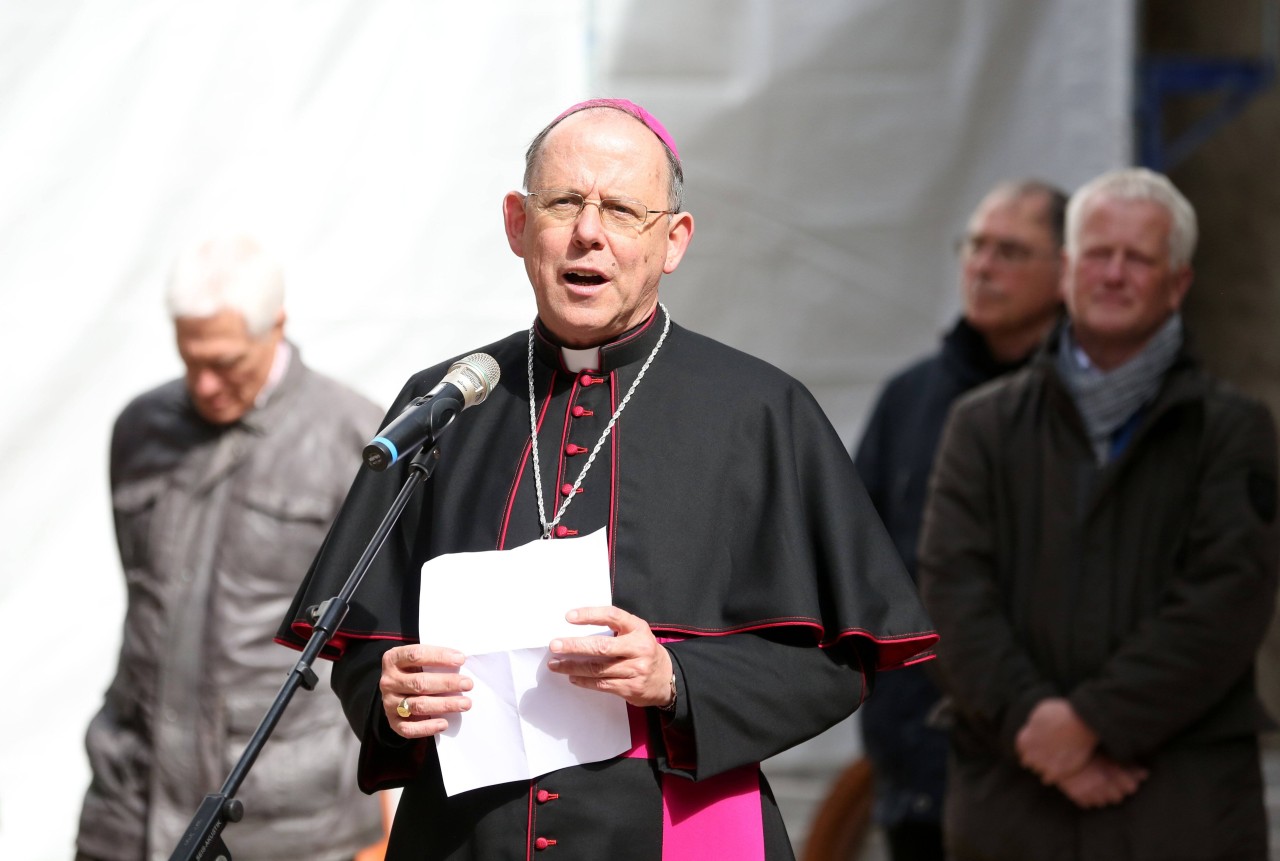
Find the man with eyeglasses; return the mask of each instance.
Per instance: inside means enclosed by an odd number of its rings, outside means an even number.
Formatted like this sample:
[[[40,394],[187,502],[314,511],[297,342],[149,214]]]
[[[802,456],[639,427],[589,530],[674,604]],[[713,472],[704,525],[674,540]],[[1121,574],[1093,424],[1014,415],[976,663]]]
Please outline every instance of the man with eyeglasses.
[[[693,217],[681,208],[683,169],[669,133],[651,114],[627,100],[593,100],[568,109],[535,137],[526,155],[525,193],[511,191],[502,202],[507,238],[532,283],[538,315],[530,328],[484,347],[502,373],[483,405],[460,414],[440,444],[440,463],[378,555],[336,640],[335,684],[362,744],[361,786],[405,785],[386,856],[390,859],[653,859],[730,858],[745,861],[793,858],[786,830],[758,762],[843,720],[869,692],[873,673],[925,657],[933,641],[916,596],[836,434],[807,389],[775,368],[678,326],[657,297],[660,278],[676,270],[693,235]],[[411,608],[434,588],[421,566],[441,554],[516,548],[545,537],[553,555],[605,529],[612,606],[565,608],[572,623],[611,629],[614,636],[557,637],[545,667],[596,696],[622,698],[630,721],[631,750],[619,757],[447,795],[433,738],[481,709],[465,670],[468,658],[419,628]],[[306,609],[337,590],[406,476],[396,465],[382,473],[363,472],[279,635],[296,646],[310,627]],[[411,377],[389,416],[438,382],[449,362]]]
[[[956,244],[961,260],[962,315],[943,339],[940,349],[890,379],[878,398],[855,453],[855,465],[909,572],[916,576],[916,551],[929,476],[943,423],[953,401],[967,391],[1023,365],[1060,315],[1059,284],[1065,193],[1039,180],[1003,182],[986,194],[970,218],[965,236]],[[941,823],[947,749],[946,733],[930,717],[938,708],[940,693],[924,668],[909,668],[881,679],[874,696],[862,709],[861,727],[865,747],[875,770],[874,820],[885,830],[892,861],[943,861]]]
[[[948,857],[959,861],[1176,859],[1266,861],[1268,841],[1257,733],[1269,725],[1255,694],[1253,660],[1272,613],[1279,558],[1276,434],[1268,409],[1206,373],[1186,347],[1180,310],[1190,285],[1197,228],[1193,207],[1165,177],[1139,167],[1105,173],[1075,192],[1068,207],[1063,289],[1068,315],[1027,367],[957,401],[944,430],[925,513],[919,556],[921,591],[940,632],[938,671],[954,710],[945,822]]]

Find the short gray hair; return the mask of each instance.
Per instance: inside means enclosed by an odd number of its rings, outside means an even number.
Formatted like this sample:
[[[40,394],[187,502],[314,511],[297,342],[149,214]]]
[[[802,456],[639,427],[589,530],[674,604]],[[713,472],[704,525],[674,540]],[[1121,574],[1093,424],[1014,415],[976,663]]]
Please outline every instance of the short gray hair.
[[[166,304],[171,317],[211,317],[225,310],[237,311],[245,321],[249,334],[256,338],[266,334],[275,325],[283,306],[284,283],[282,267],[253,239],[244,235],[228,235],[206,239],[181,251],[173,264],[166,291]]]
[[[1080,222],[1085,204],[1093,198],[1100,196],[1123,201],[1149,201],[1161,206],[1169,213],[1171,225],[1168,239],[1169,265],[1178,268],[1189,264],[1194,253],[1198,235],[1197,218],[1193,207],[1181,192],[1163,175],[1145,168],[1136,167],[1109,171],[1088,182],[1072,195],[1067,208],[1067,250],[1073,257],[1076,252]]]

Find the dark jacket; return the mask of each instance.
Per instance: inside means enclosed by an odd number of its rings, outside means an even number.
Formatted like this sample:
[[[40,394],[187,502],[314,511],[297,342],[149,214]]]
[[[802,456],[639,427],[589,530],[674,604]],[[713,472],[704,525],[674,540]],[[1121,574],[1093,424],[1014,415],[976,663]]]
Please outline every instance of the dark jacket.
[[[1271,616],[1280,551],[1276,526],[1276,441],[1268,409],[1207,375],[1184,351],[1167,374],[1156,399],[1142,410],[1127,447],[1104,467],[1097,466],[1074,401],[1055,371],[1056,336],[1030,367],[964,397],[954,408],[941,442],[926,512],[919,565],[923,596],[941,635],[939,670],[957,709],[946,819],[949,847],[955,858],[1264,858],[1266,840],[1255,739],[1266,720],[1254,692],[1253,657]],[[1065,696],[1100,737],[1100,751],[1122,762],[1143,764],[1151,775],[1135,794],[1118,806],[1086,813],[1016,764],[1015,737],[1035,704],[1050,696]]]
[[[942,428],[952,403],[962,394],[1025,363],[1005,364],[994,360],[981,334],[961,317],[943,339],[940,349],[890,379],[878,398],[856,450],[855,466],[911,577],[916,578],[916,553],[928,482]],[[876,771],[875,820],[882,825],[893,826],[905,821],[941,821],[947,749],[946,733],[930,725],[927,719],[941,696],[923,666],[878,677],[874,694],[863,707],[861,725],[865,747]]]
[[[380,410],[367,399],[304,366],[295,349],[286,372],[268,401],[232,425],[214,427],[197,415],[182,380],[173,381],[135,398],[116,421],[111,448],[111,482],[116,533],[128,594],[118,669],[85,739],[93,778],[84,802],[77,841],[80,852],[105,861],[168,859],[204,795],[221,786],[279,689],[292,662],[291,654],[272,642],[274,627],[315,553],[359,463],[360,446],[375,431]],[[376,802],[359,794],[354,784],[357,747],[328,684],[328,667],[317,667],[324,682],[314,694],[295,697],[237,795],[245,804],[245,820],[228,828],[224,839],[238,861],[346,859],[381,835],[380,812]]]

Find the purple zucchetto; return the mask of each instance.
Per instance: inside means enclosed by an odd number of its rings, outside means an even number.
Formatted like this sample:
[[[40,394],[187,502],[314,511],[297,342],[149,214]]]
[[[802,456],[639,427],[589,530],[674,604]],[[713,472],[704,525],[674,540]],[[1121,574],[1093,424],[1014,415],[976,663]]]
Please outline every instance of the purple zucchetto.
[[[600,107],[610,107],[627,113],[639,120],[659,138],[679,163],[679,153],[670,135],[660,121],[641,106],[625,99],[599,98],[577,103],[561,113],[549,125],[554,126],[566,117],[583,110]]]

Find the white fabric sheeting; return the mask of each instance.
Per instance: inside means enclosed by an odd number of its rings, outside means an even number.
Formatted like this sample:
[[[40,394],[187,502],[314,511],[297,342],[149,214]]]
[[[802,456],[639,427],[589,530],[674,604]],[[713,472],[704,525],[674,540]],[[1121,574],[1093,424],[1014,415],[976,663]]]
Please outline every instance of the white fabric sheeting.
[[[810,384],[846,440],[853,440],[863,411],[885,376],[931,345],[957,309],[952,243],[983,192],[1001,178],[1036,175],[1070,189],[1096,173],[1128,162],[1132,11],[1127,4],[1082,0],[1030,4],[1012,0],[858,0],[837,4],[719,0],[682,11],[680,28],[638,4],[618,16],[604,76],[664,116],[686,155],[690,208],[699,218],[693,249],[665,294],[676,318],[771,360]]]
[[[4,418],[0,425],[0,628],[6,635],[0,741],[0,858],[68,858],[87,770],[80,740],[113,670],[124,594],[112,537],[105,471],[111,421],[128,398],[180,372],[160,300],[164,272],[178,246],[214,227],[244,226],[258,233],[287,264],[289,330],[307,360],[387,404],[409,371],[526,326],[534,311],[521,263],[506,250],[499,198],[520,182],[522,148],[548,117],[587,95],[624,95],[650,107],[671,128],[684,157],[697,231],[690,253],[663,293],[677,320],[772,360],[810,384],[848,440],[881,378],[930,344],[955,309],[950,242],[983,189],[1002,176],[1033,173],[1069,185],[1127,160],[1131,9],[1105,1],[869,0],[821,4],[768,0],[443,4],[398,0],[229,0],[175,4],[152,0],[13,0],[0,6],[0,353]]]

